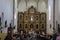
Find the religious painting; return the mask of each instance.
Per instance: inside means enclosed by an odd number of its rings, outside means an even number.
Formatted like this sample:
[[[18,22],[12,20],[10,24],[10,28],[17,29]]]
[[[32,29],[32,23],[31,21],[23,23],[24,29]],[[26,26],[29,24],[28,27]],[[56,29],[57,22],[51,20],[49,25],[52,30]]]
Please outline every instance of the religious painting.
[[[38,29],[38,24],[36,24],[36,29]]]
[[[35,22],[40,22],[40,20],[39,15],[35,15]]]
[[[46,14],[45,13],[41,13],[41,22],[47,22],[45,21],[46,19]]]
[[[24,22],[28,22],[29,21],[29,17],[27,12],[25,15],[24,13]]]
[[[19,12],[18,14],[19,18],[18,18],[21,23],[23,20],[23,12]]]
[[[28,21],[28,15],[24,15],[24,21]]]
[[[28,15],[25,15],[24,18],[24,22],[28,22]]]

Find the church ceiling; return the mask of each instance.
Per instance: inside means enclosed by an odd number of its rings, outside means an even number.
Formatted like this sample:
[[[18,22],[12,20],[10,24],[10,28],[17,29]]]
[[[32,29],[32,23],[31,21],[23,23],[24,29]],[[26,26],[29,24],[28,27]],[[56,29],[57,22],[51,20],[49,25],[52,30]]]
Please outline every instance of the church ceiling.
[[[40,1],[45,1],[47,3],[48,0],[17,0],[18,5],[20,1],[26,1],[24,2],[33,1],[39,2]]]
[[[48,0],[21,0],[17,0],[17,7],[18,7],[20,2],[24,3],[23,2],[25,3],[26,1],[26,5],[28,3],[29,5],[29,2],[33,3],[33,1],[35,5],[35,3],[38,4],[39,2],[43,2],[43,1],[47,4],[46,5],[48,4]],[[33,5],[33,4],[32,3],[32,5]]]

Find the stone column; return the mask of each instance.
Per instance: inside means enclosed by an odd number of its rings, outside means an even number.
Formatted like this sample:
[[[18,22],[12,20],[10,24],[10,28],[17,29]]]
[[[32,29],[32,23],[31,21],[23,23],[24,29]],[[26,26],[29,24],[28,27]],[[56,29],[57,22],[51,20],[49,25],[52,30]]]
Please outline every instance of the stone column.
[[[15,0],[15,4],[14,7],[15,5],[14,10],[14,24],[15,28],[14,33],[17,32],[17,16],[18,12],[17,7],[17,0]]]
[[[48,4],[47,15],[47,34],[53,34],[53,0],[48,0]],[[50,26],[51,24],[51,28]]]

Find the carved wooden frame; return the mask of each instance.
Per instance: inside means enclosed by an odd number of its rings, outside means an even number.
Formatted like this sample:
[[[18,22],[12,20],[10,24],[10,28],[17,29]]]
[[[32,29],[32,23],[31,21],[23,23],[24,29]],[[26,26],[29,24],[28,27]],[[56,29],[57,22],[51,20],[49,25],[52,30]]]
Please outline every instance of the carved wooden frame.
[[[41,22],[46,22],[46,13],[41,13]]]

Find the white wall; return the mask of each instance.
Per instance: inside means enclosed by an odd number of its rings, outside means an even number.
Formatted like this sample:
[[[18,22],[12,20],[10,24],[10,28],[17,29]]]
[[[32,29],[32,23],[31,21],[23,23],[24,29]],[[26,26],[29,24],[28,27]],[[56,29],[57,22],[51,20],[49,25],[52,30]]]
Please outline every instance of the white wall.
[[[60,0],[58,0],[58,16],[59,14],[58,19],[60,25]]]
[[[21,12],[22,10],[22,12],[26,11],[26,2],[23,0],[21,0],[19,3],[18,7],[18,11]]]
[[[2,5],[2,0],[0,0],[0,15],[1,17],[2,10],[2,6],[1,3]]]
[[[59,17],[58,10],[58,0],[55,0],[55,30],[57,33],[57,29],[56,20],[58,23],[58,18],[59,20],[58,15]]]
[[[41,12],[46,12],[47,8],[47,6],[48,0],[47,3],[45,1],[39,0],[38,7],[38,11]]]
[[[2,23],[4,23],[6,19],[7,21],[8,27],[10,23],[13,18],[13,0],[0,0],[0,16],[3,11],[4,15],[4,22]],[[2,27],[5,29],[3,29],[3,33],[6,33],[7,32],[7,28],[4,28],[4,26]]]
[[[15,0],[15,4],[14,15],[14,26],[16,26],[14,32],[14,33],[17,32],[17,19],[18,15],[17,17],[18,11],[20,9],[17,9],[17,0]],[[22,10],[22,9],[21,8],[21,10]]]
[[[55,0],[55,27],[56,32],[58,32],[58,31],[57,28],[58,30],[58,25],[57,25],[58,24],[60,24],[60,0]],[[56,20],[57,22],[57,23],[56,25]]]
[[[48,0],[48,5],[47,16],[47,33],[49,34],[53,34],[53,0]],[[51,27],[50,29],[50,25],[51,23]]]
[[[27,9],[31,7],[31,6],[35,6],[33,7],[37,8],[37,1],[35,0],[28,0],[27,3]]]

